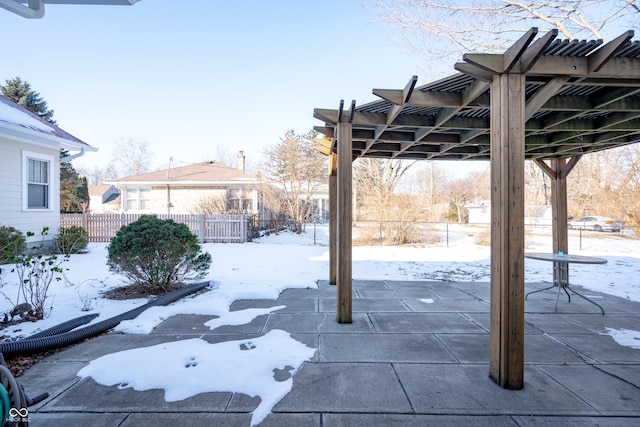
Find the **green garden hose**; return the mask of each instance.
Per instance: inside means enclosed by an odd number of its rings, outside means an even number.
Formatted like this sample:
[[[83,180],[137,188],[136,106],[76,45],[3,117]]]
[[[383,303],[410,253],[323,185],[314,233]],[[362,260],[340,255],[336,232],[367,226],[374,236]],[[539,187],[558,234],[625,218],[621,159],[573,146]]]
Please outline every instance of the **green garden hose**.
[[[0,383],[0,414],[2,418],[1,426],[5,426],[9,417],[10,403],[9,394],[4,386]]]

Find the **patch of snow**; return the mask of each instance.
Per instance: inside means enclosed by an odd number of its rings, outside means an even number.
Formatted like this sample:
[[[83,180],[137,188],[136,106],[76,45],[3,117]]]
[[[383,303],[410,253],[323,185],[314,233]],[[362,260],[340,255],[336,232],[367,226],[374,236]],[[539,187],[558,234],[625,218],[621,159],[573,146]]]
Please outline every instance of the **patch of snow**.
[[[609,334],[618,344],[622,346],[626,346],[635,349],[640,349],[640,331],[629,330],[625,329],[621,329],[619,330],[611,328],[606,328]]]
[[[229,341],[211,344],[199,338],[165,343],[147,347],[122,351],[106,355],[92,361],[78,372],[79,377],[91,377],[99,384],[143,391],[154,389],[163,389],[166,402],[180,401],[201,393],[214,392],[234,392],[260,398],[260,405],[252,412],[251,426],[259,424],[279,401],[291,391],[293,384],[293,376],[303,363],[311,359],[317,351],[293,339],[286,331],[273,330],[262,336],[248,340]],[[280,381],[274,378],[274,370],[288,371],[288,378]]]

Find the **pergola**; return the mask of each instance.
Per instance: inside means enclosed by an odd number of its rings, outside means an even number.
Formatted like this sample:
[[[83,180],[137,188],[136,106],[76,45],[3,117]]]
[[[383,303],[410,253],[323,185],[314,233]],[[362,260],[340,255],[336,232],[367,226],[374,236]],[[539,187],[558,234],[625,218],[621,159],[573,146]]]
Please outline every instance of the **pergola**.
[[[330,282],[337,284],[337,320],[341,323],[352,322],[352,161],[359,157],[440,160],[491,160],[491,262],[490,377],[503,388],[521,389],[524,382],[524,162],[528,158],[539,165],[552,182],[552,228],[553,250],[568,253],[566,177],[584,154],[640,142],[640,42],[631,40],[634,34],[630,30],[609,43],[557,39],[557,29],[538,36],[538,28],[532,28],[502,54],[466,54],[455,66],[458,74],[418,87],[415,75],[402,90],[374,89],[373,93],[383,99],[360,106],[353,101],[347,109],[341,100],[338,110],[314,109],[314,117],[325,123],[315,129],[325,135],[319,149],[329,156],[330,232]]]

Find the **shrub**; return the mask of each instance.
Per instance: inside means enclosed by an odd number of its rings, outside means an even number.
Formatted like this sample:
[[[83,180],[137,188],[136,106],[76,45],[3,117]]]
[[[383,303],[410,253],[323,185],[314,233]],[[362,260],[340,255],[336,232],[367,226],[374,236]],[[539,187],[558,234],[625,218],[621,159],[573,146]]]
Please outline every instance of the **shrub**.
[[[154,216],[143,215],[136,221],[121,228],[111,240],[108,250],[108,265],[111,271],[125,275],[134,285],[140,285],[148,289],[150,293],[164,293],[183,280],[202,278],[207,272],[211,263],[211,254],[201,252],[196,236],[192,234],[186,225],[177,223],[170,219],[166,220],[161,220]]]
[[[77,226],[73,226],[65,228],[60,228],[59,234],[56,237],[56,247],[59,253],[65,254],[67,255],[77,253],[87,248],[88,240],[88,234],[84,228]]]
[[[0,264],[5,264],[11,262],[14,257],[24,252],[25,244],[25,237],[21,231],[9,226],[0,226]]]
[[[64,276],[64,269],[61,267],[62,263],[68,260],[68,255],[62,256],[58,256],[51,254],[47,255],[42,253],[44,245],[41,243],[30,248],[28,253],[17,255],[12,257],[11,262],[15,263],[15,267],[19,280],[19,284],[18,295],[16,299],[15,306],[19,306],[22,298],[32,307],[32,316],[37,319],[42,319],[45,315],[45,305],[49,297],[49,289],[54,280],[61,281]],[[41,233],[43,241],[48,234],[48,227],[44,227]],[[27,232],[27,237],[32,237],[36,234],[32,232]]]

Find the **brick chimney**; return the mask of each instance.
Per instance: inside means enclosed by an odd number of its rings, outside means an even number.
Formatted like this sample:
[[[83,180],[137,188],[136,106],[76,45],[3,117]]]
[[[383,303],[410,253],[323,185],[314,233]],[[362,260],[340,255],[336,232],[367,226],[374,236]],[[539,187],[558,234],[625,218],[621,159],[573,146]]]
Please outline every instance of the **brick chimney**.
[[[239,151],[237,161],[237,167],[241,172],[245,172],[245,156],[243,151]]]

